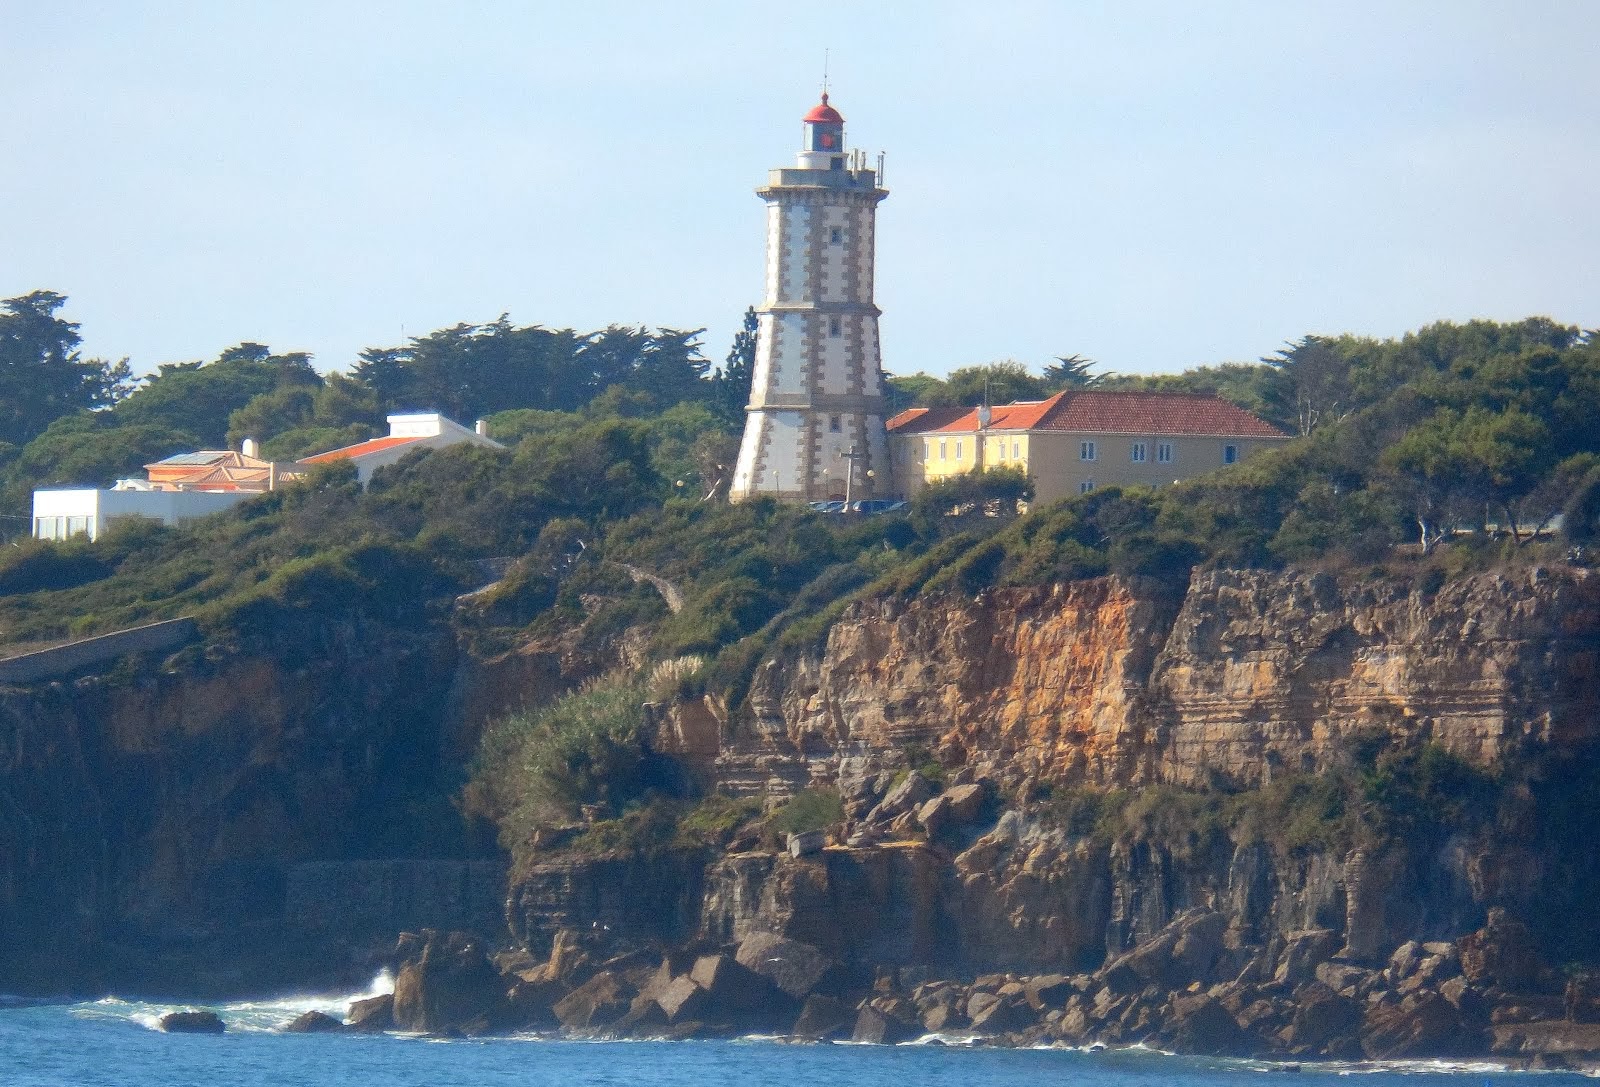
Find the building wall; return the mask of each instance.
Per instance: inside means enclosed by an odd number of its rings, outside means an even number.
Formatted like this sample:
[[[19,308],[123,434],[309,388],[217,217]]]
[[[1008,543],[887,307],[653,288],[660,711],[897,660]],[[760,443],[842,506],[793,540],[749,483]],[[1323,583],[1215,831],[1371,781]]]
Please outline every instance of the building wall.
[[[143,517],[158,520],[170,526],[219,512],[255,495],[250,492],[165,491],[115,490],[82,488],[35,491],[33,497],[33,534],[35,538],[61,540],[82,534],[94,540],[123,517]]]
[[[840,496],[865,497],[893,492],[885,419],[876,306],[872,302],[876,204],[887,194],[876,188],[874,172],[822,169],[775,170],[769,186],[759,192],[767,202],[765,292],[758,314],[757,341],[745,430],[730,490],[732,500],[765,493],[792,500],[813,500]]]
[[[984,436],[982,464],[985,468],[1020,467],[1034,480],[1036,503],[1043,504],[1081,493],[1086,483],[1094,486],[1165,485],[1225,467],[1224,449],[1233,446],[1237,462],[1290,439],[1138,435],[1044,431],[1024,432],[992,432]],[[906,497],[911,497],[925,485],[973,470],[979,463],[974,432],[896,435],[889,438],[896,451],[895,463]],[[1094,442],[1094,460],[1083,459],[1083,443]],[[1144,461],[1133,460],[1134,444],[1144,443]],[[1166,463],[1159,459],[1161,446],[1171,446],[1172,459]]]

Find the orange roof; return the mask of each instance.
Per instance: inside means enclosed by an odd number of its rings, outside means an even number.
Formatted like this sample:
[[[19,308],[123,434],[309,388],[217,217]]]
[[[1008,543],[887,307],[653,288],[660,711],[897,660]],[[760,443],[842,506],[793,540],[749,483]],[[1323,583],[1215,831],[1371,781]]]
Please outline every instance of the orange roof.
[[[1268,438],[1286,438],[1283,432],[1253,414],[1214,396],[1178,393],[1137,392],[1066,391],[1042,401],[1027,401],[993,407],[987,430],[1033,430],[1093,433],[1165,434]],[[973,432],[978,430],[978,408],[912,408],[897,415],[886,424],[894,433]]]
[[[397,446],[422,440],[423,434],[414,436],[390,436],[377,438],[303,458],[299,463],[322,463],[359,457]]]

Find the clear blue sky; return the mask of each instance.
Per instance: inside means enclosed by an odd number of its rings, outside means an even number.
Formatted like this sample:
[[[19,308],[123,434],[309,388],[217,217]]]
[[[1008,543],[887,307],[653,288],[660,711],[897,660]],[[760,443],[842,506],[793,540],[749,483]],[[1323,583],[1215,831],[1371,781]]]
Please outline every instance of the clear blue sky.
[[[0,297],[45,287],[67,294],[91,354],[131,357],[136,370],[215,354],[242,339],[313,353],[322,369],[347,367],[360,349],[507,312],[514,322],[590,329],[617,322],[706,329],[706,354],[720,361],[743,311],[760,296],[764,220],[753,188],[793,154],[830,48],[833,95],[854,146],[887,151],[890,198],[880,209],[879,290],[886,368],[901,374],[1015,357],[1036,366],[1073,351],[1128,373],[1255,358],[1306,332],[1394,335],[1440,318],[1547,316],[1600,327],[1600,3],[1578,0],[1339,3],[747,3],[42,3],[0,0],[0,197]]]

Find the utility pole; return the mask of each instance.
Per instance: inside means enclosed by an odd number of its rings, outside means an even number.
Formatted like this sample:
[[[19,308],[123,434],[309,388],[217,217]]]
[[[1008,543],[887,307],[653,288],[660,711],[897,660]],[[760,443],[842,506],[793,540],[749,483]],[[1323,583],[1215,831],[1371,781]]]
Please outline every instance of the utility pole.
[[[848,452],[840,452],[839,457],[847,461],[847,476],[844,512],[850,512],[852,497],[854,469],[855,461],[866,457],[865,453],[860,452],[856,445],[852,445]]]

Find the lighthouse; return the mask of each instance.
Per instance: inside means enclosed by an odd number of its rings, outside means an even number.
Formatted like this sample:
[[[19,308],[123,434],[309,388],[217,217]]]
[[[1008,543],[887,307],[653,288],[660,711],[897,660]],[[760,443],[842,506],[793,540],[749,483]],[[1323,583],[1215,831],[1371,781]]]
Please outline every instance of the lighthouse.
[[[730,493],[733,502],[763,494],[794,501],[870,498],[894,493],[885,426],[886,405],[874,291],[875,218],[877,205],[889,194],[880,185],[881,168],[869,168],[863,151],[846,149],[843,118],[823,93],[820,103],[804,116],[802,144],[794,166],[774,169],[757,193],[767,205],[765,293],[758,312],[757,342],[745,428]]]

